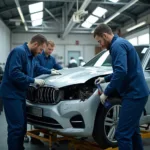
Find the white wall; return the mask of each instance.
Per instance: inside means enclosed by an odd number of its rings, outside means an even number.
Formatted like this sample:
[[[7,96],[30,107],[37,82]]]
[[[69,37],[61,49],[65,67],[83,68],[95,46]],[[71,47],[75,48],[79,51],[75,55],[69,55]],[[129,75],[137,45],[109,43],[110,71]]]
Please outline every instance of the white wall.
[[[6,60],[10,51],[10,46],[11,48],[10,42],[10,38],[11,36],[10,35],[11,33],[8,27],[0,20],[0,67],[1,65],[4,69],[4,63],[6,63]]]
[[[147,28],[138,32],[136,32],[126,37],[126,39],[133,39],[131,38],[137,37],[144,34],[149,33],[149,28]]]
[[[150,28],[149,27],[145,29],[144,29],[129,35],[125,37],[127,40],[128,40],[134,45],[149,44],[150,44]],[[144,36],[142,39],[142,40],[141,42],[141,38],[139,37]],[[133,39],[133,43],[131,42]]]
[[[55,42],[56,46],[55,51],[53,53],[63,57],[63,61],[65,66],[68,65],[68,51],[80,51],[80,54],[85,58],[83,59],[87,62],[88,61],[95,56],[95,47],[97,44],[97,42],[96,42],[91,34],[74,34],[68,35],[63,41],[60,37],[59,39],[56,34],[42,34],[46,36],[48,40],[53,40]],[[12,36],[12,48],[13,48],[18,45],[23,44],[25,42],[29,42],[31,38],[34,34],[32,33],[13,33]],[[79,45],[77,45],[75,44],[77,40],[79,41]]]

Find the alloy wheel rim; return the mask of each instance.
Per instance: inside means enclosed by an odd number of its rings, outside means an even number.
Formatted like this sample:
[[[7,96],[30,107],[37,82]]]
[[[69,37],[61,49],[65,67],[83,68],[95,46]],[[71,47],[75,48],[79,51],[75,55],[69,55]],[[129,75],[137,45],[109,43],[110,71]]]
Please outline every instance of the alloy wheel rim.
[[[115,138],[115,134],[117,126],[119,120],[119,116],[121,105],[114,105],[114,106],[110,108],[106,115],[104,122],[104,131],[107,139],[112,143],[117,143],[117,140]]]

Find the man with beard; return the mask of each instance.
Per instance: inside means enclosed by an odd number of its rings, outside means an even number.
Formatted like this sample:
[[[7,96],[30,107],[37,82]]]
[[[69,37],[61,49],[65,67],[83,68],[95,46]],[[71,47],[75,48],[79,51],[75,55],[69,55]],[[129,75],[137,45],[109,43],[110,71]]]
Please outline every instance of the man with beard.
[[[40,79],[34,79],[33,76],[33,72],[34,68],[38,69],[40,72],[45,73],[50,73],[52,72],[48,69],[42,68],[38,66],[34,63],[33,59],[37,54],[41,53],[47,44],[47,40],[44,36],[40,35],[35,35],[31,40],[29,43],[24,43],[23,45],[19,46],[18,46],[11,51],[7,59],[4,74],[0,88],[0,97],[2,98],[4,106],[5,114],[8,125],[8,150],[24,150],[23,144],[24,138],[25,133],[26,135],[26,124],[27,126],[26,117],[26,101],[25,103],[27,89],[30,83],[34,83],[40,86],[44,85],[44,80]]]
[[[104,24],[102,24],[98,26],[94,32],[94,37],[99,43],[103,50],[104,48],[108,49],[112,58],[112,62],[113,74],[109,75],[104,78],[100,77],[95,81],[100,83],[105,82],[110,82],[106,88],[103,94],[101,94],[100,99],[101,103],[104,104],[108,96],[110,96],[116,89],[122,98],[122,105],[119,118],[119,122],[117,127],[116,134],[115,138],[116,138],[118,142],[119,150],[143,150],[143,146],[140,134],[139,123],[140,117],[147,101],[148,100],[149,90],[143,74],[143,70],[138,56],[134,47],[126,40],[113,34],[111,29],[108,25]]]

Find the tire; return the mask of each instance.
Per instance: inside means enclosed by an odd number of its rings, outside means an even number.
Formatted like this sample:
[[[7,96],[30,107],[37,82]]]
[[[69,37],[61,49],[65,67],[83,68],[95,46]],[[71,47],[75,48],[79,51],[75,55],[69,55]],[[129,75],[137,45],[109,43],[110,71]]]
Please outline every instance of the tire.
[[[112,147],[117,147],[117,142],[114,136],[115,134],[116,128],[119,118],[119,114],[121,106],[121,99],[117,98],[109,98],[109,102],[111,103],[111,107],[107,109],[101,104],[100,105],[97,112],[95,122],[93,133],[93,137],[96,143],[99,144],[100,148],[107,149],[105,148]],[[112,135],[112,138],[109,137]],[[107,121],[106,119],[107,116]],[[108,119],[109,117],[109,121]]]

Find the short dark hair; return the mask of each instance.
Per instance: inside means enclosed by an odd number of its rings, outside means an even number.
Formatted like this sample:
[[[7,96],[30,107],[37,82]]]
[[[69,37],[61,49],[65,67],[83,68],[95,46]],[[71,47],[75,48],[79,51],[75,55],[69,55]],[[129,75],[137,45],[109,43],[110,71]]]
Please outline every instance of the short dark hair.
[[[39,34],[38,34],[34,36],[33,36],[30,42],[31,44],[35,42],[36,42],[40,45],[44,44],[45,42],[47,45],[47,40],[43,35]]]
[[[98,36],[102,37],[103,35],[103,33],[113,34],[112,30],[108,25],[104,24],[101,24],[95,29],[94,33],[93,37],[94,35],[94,39],[97,35]]]

